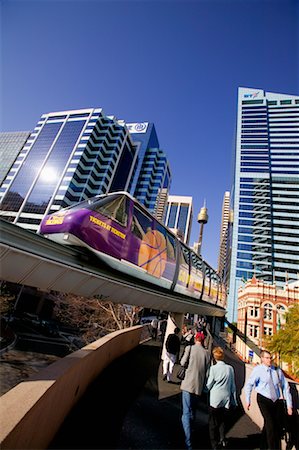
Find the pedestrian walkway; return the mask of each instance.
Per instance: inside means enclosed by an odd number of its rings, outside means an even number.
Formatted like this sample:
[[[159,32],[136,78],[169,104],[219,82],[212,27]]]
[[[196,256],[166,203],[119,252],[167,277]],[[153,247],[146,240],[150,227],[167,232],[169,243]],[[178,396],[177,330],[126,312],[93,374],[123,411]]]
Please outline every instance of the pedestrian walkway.
[[[181,422],[181,394],[179,382],[174,375],[175,383],[171,384],[162,380],[162,371],[160,362],[161,348],[161,343],[157,341],[150,341],[135,349],[109,366],[95,381],[70,414],[51,444],[49,449],[163,449],[184,449],[184,438]],[[260,430],[240,409],[234,412],[231,419],[230,428],[227,435],[229,449],[259,449]],[[208,431],[208,411],[206,399],[199,401],[194,430],[194,448],[201,449],[208,449],[210,445]],[[242,367],[243,363],[237,359],[232,353],[228,362],[235,365],[237,377],[237,388],[240,388],[245,371]],[[180,366],[175,366],[175,374]]]

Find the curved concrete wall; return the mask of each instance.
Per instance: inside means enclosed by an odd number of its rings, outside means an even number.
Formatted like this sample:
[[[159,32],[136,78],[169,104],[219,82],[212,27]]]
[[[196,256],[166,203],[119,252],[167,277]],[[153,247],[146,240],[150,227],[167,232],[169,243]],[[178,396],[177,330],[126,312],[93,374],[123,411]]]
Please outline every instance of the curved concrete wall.
[[[1,422],[0,439],[0,449],[46,449],[53,438],[67,415],[92,381],[114,360],[139,345],[142,326],[136,326],[123,330],[114,332],[57,361],[41,371],[36,375],[18,385],[9,391],[0,398],[0,418]]]

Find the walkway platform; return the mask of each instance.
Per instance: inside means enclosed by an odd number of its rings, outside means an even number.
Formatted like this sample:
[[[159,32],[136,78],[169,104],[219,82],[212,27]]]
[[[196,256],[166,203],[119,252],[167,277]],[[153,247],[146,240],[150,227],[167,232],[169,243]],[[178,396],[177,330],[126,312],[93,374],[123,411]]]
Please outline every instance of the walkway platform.
[[[181,424],[181,394],[179,382],[175,376],[172,384],[163,381],[160,359],[161,351],[161,341],[149,341],[135,349],[109,366],[95,381],[88,389],[84,396],[77,404],[65,421],[49,448],[58,450],[71,449],[172,449],[185,449],[183,430]],[[239,407],[232,415],[227,436],[229,449],[260,449],[260,430]],[[194,438],[194,449],[206,449],[210,448],[208,429],[208,411],[207,402],[204,398],[199,401],[195,425]],[[227,361],[234,366],[237,380],[237,389],[240,390],[244,383],[245,369],[244,364],[232,353],[227,350]],[[174,376],[179,368],[176,364]]]

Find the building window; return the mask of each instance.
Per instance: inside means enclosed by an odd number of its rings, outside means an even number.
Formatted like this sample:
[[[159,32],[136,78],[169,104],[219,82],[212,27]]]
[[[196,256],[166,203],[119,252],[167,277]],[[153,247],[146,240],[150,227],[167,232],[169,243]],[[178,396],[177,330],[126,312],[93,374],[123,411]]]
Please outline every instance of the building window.
[[[264,306],[264,319],[267,320],[272,320],[273,316],[273,308],[271,304],[270,303],[266,303]]]
[[[242,101],[242,104],[262,104],[263,102],[263,100],[246,100]]]
[[[286,320],[285,319],[285,315],[287,311],[286,307],[282,305],[278,305],[276,306],[277,314],[277,328],[279,329],[284,325]]]
[[[251,306],[249,309],[249,317],[255,318],[259,317],[259,307],[257,306]]]
[[[273,328],[270,326],[265,326],[264,329],[264,334],[268,336],[272,336],[273,334]]]
[[[171,204],[170,209],[169,217],[167,226],[170,228],[174,228],[175,226],[177,212],[178,208],[178,204]]]
[[[249,336],[254,338],[258,338],[258,331],[259,327],[260,326],[256,325],[249,324]]]

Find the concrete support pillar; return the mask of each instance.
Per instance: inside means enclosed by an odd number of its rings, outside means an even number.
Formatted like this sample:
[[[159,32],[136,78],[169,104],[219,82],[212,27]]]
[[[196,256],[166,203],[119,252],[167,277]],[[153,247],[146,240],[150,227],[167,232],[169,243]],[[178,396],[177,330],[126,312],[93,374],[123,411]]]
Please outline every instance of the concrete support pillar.
[[[182,331],[182,329],[184,322],[184,314],[182,313],[171,313],[168,315],[170,315],[173,321],[176,325],[175,326],[179,327]]]

